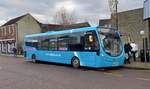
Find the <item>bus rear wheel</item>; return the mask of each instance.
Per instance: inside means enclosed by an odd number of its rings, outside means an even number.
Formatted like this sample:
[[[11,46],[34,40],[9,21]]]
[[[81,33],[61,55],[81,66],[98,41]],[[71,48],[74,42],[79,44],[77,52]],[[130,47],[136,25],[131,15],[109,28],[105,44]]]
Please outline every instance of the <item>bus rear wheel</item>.
[[[36,63],[36,57],[33,53],[32,58],[32,62],[35,63]]]
[[[77,69],[78,68],[80,67],[80,62],[78,58],[76,57],[73,58],[71,63],[73,67]]]

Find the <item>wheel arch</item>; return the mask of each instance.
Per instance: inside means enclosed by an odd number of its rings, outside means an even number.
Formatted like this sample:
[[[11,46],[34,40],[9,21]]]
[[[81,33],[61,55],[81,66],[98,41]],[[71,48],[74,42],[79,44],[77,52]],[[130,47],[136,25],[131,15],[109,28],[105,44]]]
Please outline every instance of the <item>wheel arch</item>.
[[[71,59],[71,63],[72,65],[72,61],[76,58],[78,58],[80,62],[80,59],[76,56],[73,56]]]
[[[32,54],[31,57],[32,60],[34,56],[36,59],[36,54]]]

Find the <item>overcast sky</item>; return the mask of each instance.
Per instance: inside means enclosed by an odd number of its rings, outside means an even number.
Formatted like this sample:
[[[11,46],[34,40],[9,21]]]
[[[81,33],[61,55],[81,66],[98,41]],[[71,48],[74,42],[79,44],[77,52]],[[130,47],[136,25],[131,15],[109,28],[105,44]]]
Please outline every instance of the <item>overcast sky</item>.
[[[78,21],[80,22],[89,21],[93,26],[93,24],[97,24],[99,19],[111,18],[110,17],[110,12],[108,2],[108,0],[0,0],[0,25],[13,18],[23,15],[27,13],[31,13],[37,20],[43,23],[54,23],[53,17],[54,17],[56,11],[61,8],[64,7],[65,7],[69,10],[67,11],[72,11],[77,14],[75,15],[78,17]],[[119,0],[119,4],[118,7],[119,11],[124,11],[139,8],[143,7],[143,1],[145,0]]]

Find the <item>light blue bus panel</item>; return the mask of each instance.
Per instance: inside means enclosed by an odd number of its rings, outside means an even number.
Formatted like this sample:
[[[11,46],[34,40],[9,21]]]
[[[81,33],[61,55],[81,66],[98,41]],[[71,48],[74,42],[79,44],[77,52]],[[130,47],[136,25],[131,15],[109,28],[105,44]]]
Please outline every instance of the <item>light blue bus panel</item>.
[[[41,61],[52,62],[57,63],[70,64],[74,67],[77,68],[81,66],[92,67],[98,68],[107,67],[122,66],[124,63],[124,49],[119,33],[115,30],[111,28],[95,27],[86,27],[84,28],[74,29],[62,31],[50,32],[36,34],[30,35],[25,36],[24,41],[24,47],[25,59],[28,60],[35,62],[38,60]]]

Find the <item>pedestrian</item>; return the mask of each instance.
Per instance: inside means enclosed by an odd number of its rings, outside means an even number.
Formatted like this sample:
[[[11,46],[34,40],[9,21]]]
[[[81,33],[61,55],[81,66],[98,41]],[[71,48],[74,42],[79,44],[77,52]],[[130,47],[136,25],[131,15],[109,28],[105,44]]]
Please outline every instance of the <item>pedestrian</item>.
[[[135,62],[136,60],[136,54],[138,50],[138,46],[137,45],[134,41],[130,44],[132,48],[131,52],[134,60]]]
[[[14,57],[18,56],[17,55],[17,48],[14,47],[13,50]]]
[[[125,64],[129,63],[130,64],[131,51],[132,47],[131,47],[130,43],[125,43],[124,47],[125,51]]]

